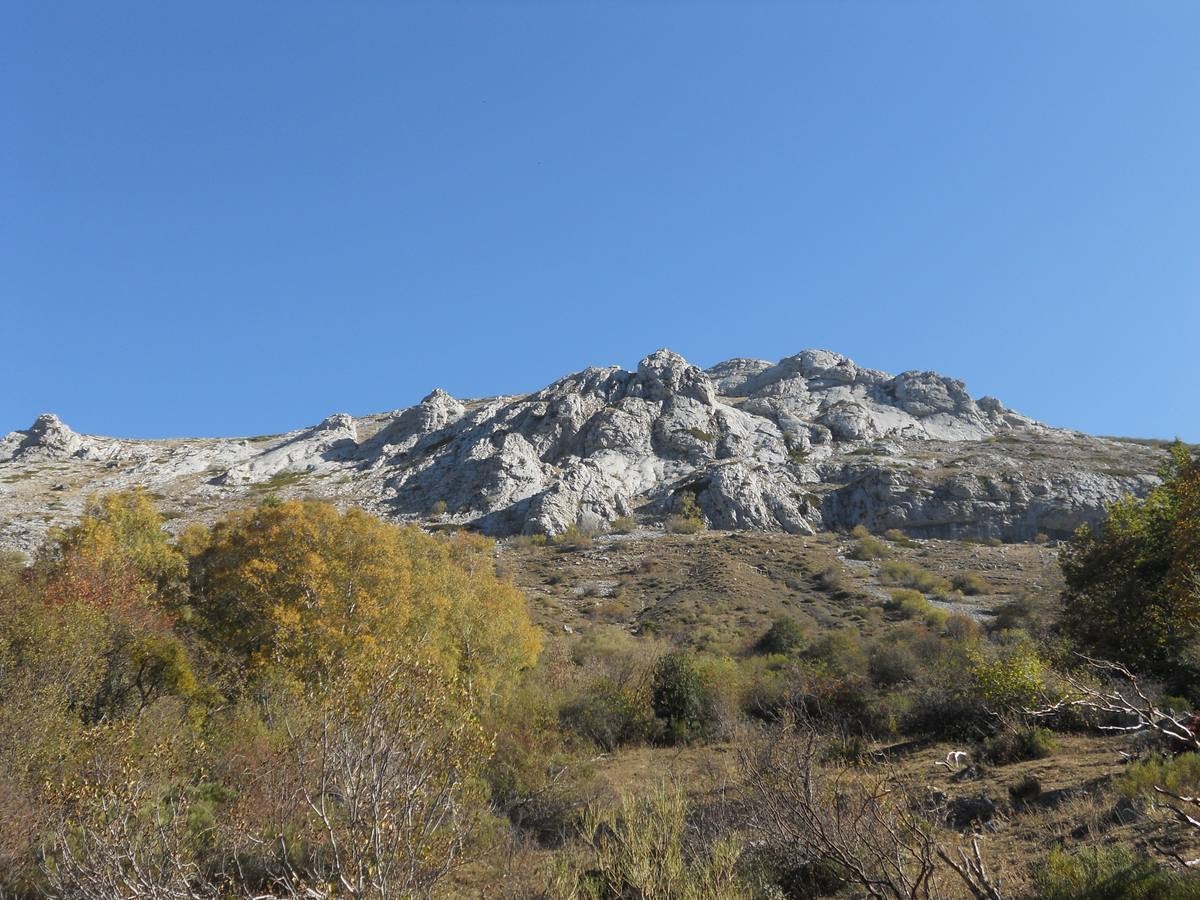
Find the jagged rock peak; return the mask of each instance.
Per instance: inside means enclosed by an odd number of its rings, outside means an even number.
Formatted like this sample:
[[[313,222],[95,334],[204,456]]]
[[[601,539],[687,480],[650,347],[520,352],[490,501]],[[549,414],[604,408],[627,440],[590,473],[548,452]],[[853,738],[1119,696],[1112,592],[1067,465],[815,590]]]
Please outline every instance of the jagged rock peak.
[[[710,380],[700,368],[689,363],[680,355],[666,348],[661,348],[643,359],[639,364],[630,394],[651,401],[665,401],[673,396],[686,397],[711,406],[716,400],[716,392]]]
[[[313,433],[320,432],[339,432],[353,441],[357,439],[357,427],[355,418],[347,413],[336,413],[327,417],[311,430]]]
[[[421,400],[421,404],[439,404],[457,403],[457,399],[441,388],[439,387],[434,389]]]
[[[1029,539],[1038,533],[1065,535],[1081,522],[1096,520],[1113,498],[1149,489],[1157,464],[1153,448],[1117,444],[1041,426],[991,398],[972,399],[962,381],[922,370],[891,374],[859,366],[842,354],[811,348],[774,362],[750,358],[728,359],[704,371],[665,347],[647,356],[631,371],[617,365],[571,373],[535,393],[461,401],[437,388],[414,406],[360,419],[338,412],[317,425],[270,438],[163,442],[127,441],[78,435],[52,414],[0,440],[0,541],[4,541],[4,503],[38,483],[43,469],[87,475],[88,489],[153,483],[163,495],[211,505],[236,505],[253,484],[357,503],[400,520],[417,520],[444,506],[445,521],[495,534],[559,532],[575,524],[597,524],[625,515],[660,523],[688,494],[713,528],[807,531],[822,528],[903,528],[917,534]],[[44,502],[31,493],[31,518],[17,528],[26,547],[43,523]]]
[[[80,437],[54,413],[47,412],[39,415],[34,422],[26,432],[30,445],[35,444],[46,447],[60,447]]]
[[[85,442],[83,437],[75,432],[60,419],[56,414],[47,412],[39,415],[28,429],[11,433],[0,444],[0,458],[16,458],[30,454],[58,456],[70,456],[80,451]]]

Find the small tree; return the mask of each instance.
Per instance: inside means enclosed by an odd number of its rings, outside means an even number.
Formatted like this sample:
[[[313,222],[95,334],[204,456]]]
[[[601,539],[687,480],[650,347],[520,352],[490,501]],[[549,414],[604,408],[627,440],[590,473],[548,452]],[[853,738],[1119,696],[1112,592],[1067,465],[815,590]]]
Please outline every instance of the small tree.
[[[1094,656],[1120,660],[1135,671],[1185,678],[1200,635],[1200,465],[1182,445],[1176,445],[1162,473],[1163,483],[1142,500],[1130,497],[1113,504],[1101,529],[1081,528],[1061,552],[1061,563],[1066,583],[1061,630],[1081,651]]]
[[[800,625],[792,618],[788,616],[781,616],[773,621],[770,627],[760,640],[757,648],[764,653],[779,654],[790,654],[803,648],[806,643],[806,636]]]
[[[675,513],[668,518],[666,525],[668,532],[680,534],[691,534],[703,531],[707,527],[696,499],[695,494],[685,491],[677,497]]]
[[[667,734],[672,740],[685,741],[701,722],[704,710],[704,694],[701,680],[693,659],[686,651],[679,650],[666,653],[659,661],[653,674],[651,696],[655,714],[667,723]]]

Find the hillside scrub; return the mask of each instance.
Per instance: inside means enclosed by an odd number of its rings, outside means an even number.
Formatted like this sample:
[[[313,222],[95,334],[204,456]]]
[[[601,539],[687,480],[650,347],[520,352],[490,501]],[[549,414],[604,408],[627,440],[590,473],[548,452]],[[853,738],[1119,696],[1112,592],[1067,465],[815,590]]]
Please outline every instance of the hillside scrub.
[[[0,557],[0,797],[15,814],[0,818],[0,890],[11,896],[119,896],[122,877],[144,896],[394,896],[733,897],[826,896],[878,888],[883,896],[960,896],[1002,879],[1007,896],[1101,896],[1109,883],[1153,896],[1185,896],[1192,879],[1168,868],[1173,860],[1095,848],[1174,824],[1150,808],[1158,786],[1193,796],[1200,787],[1194,753],[1164,756],[1158,745],[1121,743],[1144,758],[1124,766],[1095,728],[1129,721],[1072,711],[1032,716],[1035,707],[1071,702],[1073,630],[1047,631],[1049,598],[1012,589],[1012,570],[996,580],[1013,593],[989,627],[938,606],[953,586],[979,574],[947,567],[945,577],[894,556],[878,563],[891,600],[879,598],[870,566],[847,567],[836,555],[871,535],[782,538],[754,557],[745,538],[711,535],[639,546],[623,558],[513,542],[502,569],[579,600],[579,618],[533,627],[528,600],[498,569],[492,542],[468,533],[431,535],[314,501],[270,501],[171,538],[148,496],[135,493],[94,500],[78,526],[59,533],[32,564]],[[689,599],[687,625],[673,641],[654,636],[644,598],[670,605],[697,571],[711,581],[704,599],[728,597],[733,614],[719,621]],[[607,579],[624,610],[604,624],[578,588]],[[931,564],[974,559],[978,549],[956,545]],[[1002,843],[973,814],[1006,816]],[[1111,812],[1133,800],[1141,817],[1129,826]],[[716,566],[701,557],[719,545],[733,564]],[[1148,689],[1158,698],[1172,688],[1170,669]],[[948,750],[967,755],[961,770],[941,761]],[[1056,834],[1057,853],[1026,835]],[[718,645],[699,633],[726,628]],[[1081,745],[1094,756],[1075,764]]]
[[[358,897],[425,893],[448,875],[474,826],[480,771],[493,749],[480,718],[504,706],[542,645],[518,590],[496,577],[489,542],[469,535],[434,537],[317,502],[268,502],[171,541],[147,496],[134,492],[95,499],[78,525],[59,533],[32,567],[0,577],[0,796],[25,815],[4,825],[0,888],[16,896],[67,891],[71,896],[194,895],[200,872],[212,872],[212,897],[219,882],[300,894],[333,879]],[[349,771],[368,772],[368,780],[336,781]]]
[[[925,593],[948,593],[953,589],[950,581],[923,568],[919,565],[902,560],[885,560],[881,566],[880,579],[885,584],[909,588]]]

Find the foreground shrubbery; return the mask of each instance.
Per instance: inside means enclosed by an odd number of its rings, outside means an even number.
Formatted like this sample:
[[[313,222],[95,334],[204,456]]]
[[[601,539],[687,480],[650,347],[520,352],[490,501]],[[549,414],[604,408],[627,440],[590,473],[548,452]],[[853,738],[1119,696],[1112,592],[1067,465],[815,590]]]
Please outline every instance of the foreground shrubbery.
[[[980,873],[955,870],[959,839],[924,793],[898,779],[879,752],[883,742],[946,738],[986,769],[1053,755],[1061,738],[1049,730],[1128,722],[1074,710],[1034,719],[1026,711],[1059,699],[1074,646],[1094,649],[1077,619],[1094,604],[1147,598],[1130,573],[1160,572],[1153,600],[1186,617],[1180,558],[1137,557],[1145,529],[1168,528],[1175,548],[1189,548],[1188,491],[1169,480],[1169,495],[1120,508],[1111,538],[1082,533],[1066,561],[1080,569],[1059,634],[1048,636],[1029,596],[1009,599],[989,628],[944,608],[948,592],[992,593],[994,588],[973,572],[947,577],[890,556],[904,536],[857,533],[851,554],[877,560],[892,597],[881,602],[826,546],[803,554],[808,580],[848,612],[839,621],[794,607],[727,655],[689,651],[612,624],[546,639],[531,626],[522,594],[497,574],[491,543],[467,534],[432,536],[319,503],[270,502],[171,539],[144,493],[120,494],[94,501],[79,525],[58,534],[33,564],[0,558],[0,804],[0,891],[15,896],[423,896],[446,888],[461,862],[507,874],[525,841],[536,842],[538,861],[506,888],[510,896],[621,897],[813,896],[878,889],[885,895],[957,894]],[[1131,852],[1090,851],[1052,854],[1035,888],[1045,897],[1195,897],[1195,883]],[[626,754],[687,756],[705,742],[720,743],[730,764],[712,796],[666,784],[628,796],[595,777],[595,768],[628,747],[669,747]],[[1198,757],[1186,753],[1135,762],[1108,791],[1145,802],[1160,787],[1189,796],[1200,789]],[[1185,690],[1189,642],[1170,633],[1146,664],[1162,677],[1153,694]],[[1042,789],[1027,771],[1009,788],[1014,808],[1034,809]],[[578,530],[555,542],[564,561],[591,539]],[[703,528],[693,497],[685,494],[676,514]]]
[[[1200,876],[1171,872],[1147,857],[1138,855],[1131,848],[1117,846],[1088,848],[1072,852],[1054,849],[1045,864],[1036,875],[1035,882],[1040,900],[1193,900],[1200,897]]]
[[[28,568],[8,562],[0,586],[0,796],[17,816],[4,816],[0,884],[7,893],[88,897],[207,896],[244,891],[318,892],[332,884],[351,896],[396,896],[424,892],[444,877],[464,845],[480,803],[480,774],[493,749],[482,720],[506,704],[521,672],[536,661],[540,642],[518,590],[495,577],[489,543],[469,536],[437,538],[319,503],[268,503],[170,541],[146,495],[134,492],[99,499]]]

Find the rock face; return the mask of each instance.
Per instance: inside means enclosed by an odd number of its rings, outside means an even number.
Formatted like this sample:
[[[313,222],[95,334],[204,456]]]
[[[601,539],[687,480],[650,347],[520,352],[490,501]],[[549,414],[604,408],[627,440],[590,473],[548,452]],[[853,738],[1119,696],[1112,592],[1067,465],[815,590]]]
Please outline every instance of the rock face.
[[[28,429],[11,433],[0,442],[0,462],[10,462],[16,460],[43,458],[68,457],[85,454],[90,447],[85,445],[84,439],[69,428],[54,413],[47,413],[38,417]]]
[[[439,519],[496,534],[559,532],[573,524],[599,525],[621,515],[659,523],[689,494],[713,528],[781,530],[798,533],[863,524],[872,529],[900,528],[919,536],[1030,539],[1040,532],[1059,537],[1102,515],[1106,504],[1126,493],[1142,494],[1153,485],[1162,450],[1140,444],[1096,438],[1041,425],[989,398],[972,399],[962,382],[930,372],[890,374],[863,368],[829,350],[808,350],[776,362],[735,358],[703,371],[669,350],[660,350],[643,359],[635,370],[590,367],[530,395],[462,402],[437,389],[413,407],[358,419],[338,413],[314,427],[271,438],[188,441],[126,441],[77,435],[52,414],[0,441],[0,543],[29,547],[44,529],[33,519],[71,518],[87,492],[144,484],[180,508],[180,519],[204,518],[276,491],[354,502],[399,520]],[[36,489],[51,472],[71,477],[68,495],[35,510]]]

